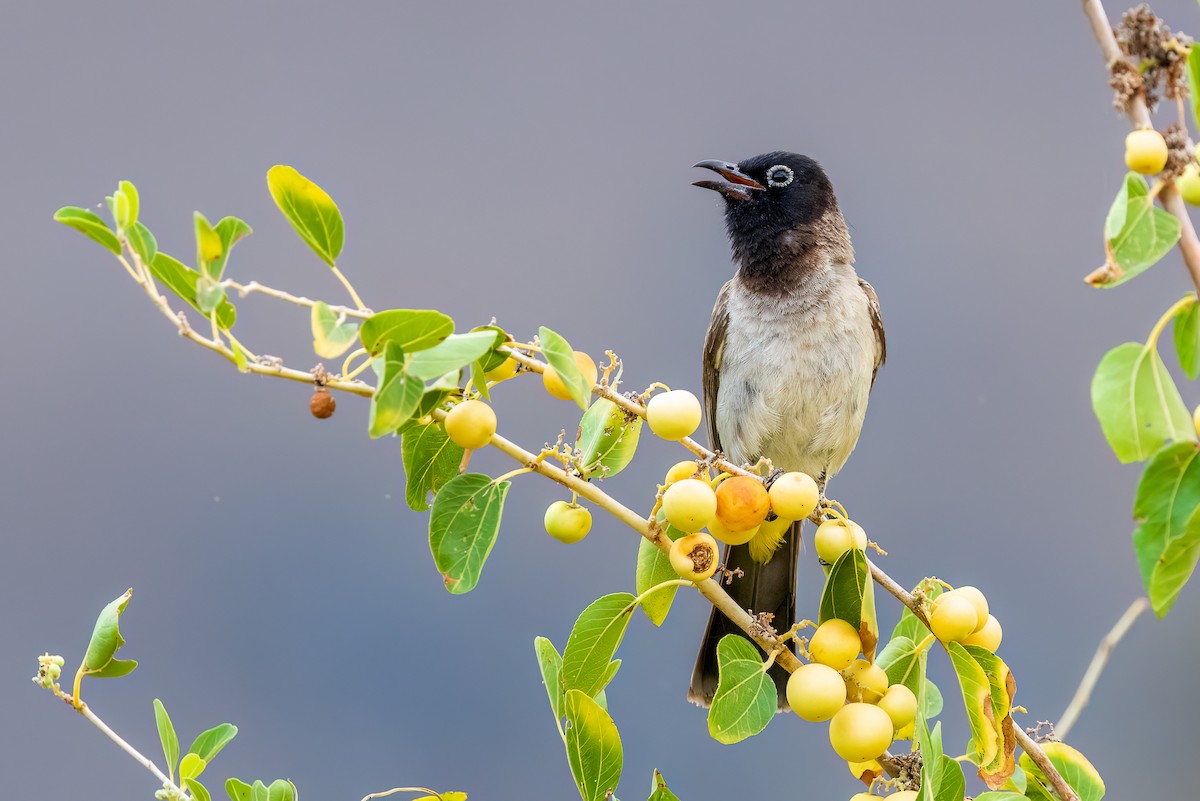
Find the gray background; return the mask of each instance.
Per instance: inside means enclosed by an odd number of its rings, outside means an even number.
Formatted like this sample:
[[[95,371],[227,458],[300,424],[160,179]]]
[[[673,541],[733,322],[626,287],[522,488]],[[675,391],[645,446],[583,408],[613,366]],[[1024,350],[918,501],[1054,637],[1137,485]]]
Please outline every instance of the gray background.
[[[537,633],[563,644],[575,615],[599,594],[631,588],[636,537],[609,519],[574,548],[547,540],[539,517],[561,491],[535,478],[518,479],[481,586],[466,598],[446,595],[427,550],[424,516],[406,511],[397,442],[366,439],[366,402],[346,396],[331,422],[312,420],[305,386],[247,376],[175,335],[102,249],[50,220],[60,204],[96,205],[121,177],[141,186],[145,219],[169,252],[190,256],[192,210],[244,216],[257,230],[232,256],[232,275],[342,302],[342,290],[275,212],[263,179],[272,163],[291,163],[329,190],[348,219],[344,267],[369,305],[443,308],[467,327],[496,318],[521,335],[547,323],[593,353],[610,346],[626,358],[629,388],[658,380],[699,391],[699,349],[714,294],[730,273],[717,198],[690,187],[692,162],[786,148],[817,156],[831,173],[853,233],[860,269],[881,295],[890,345],[859,449],[831,490],[891,553],[881,564],[907,585],[930,573],[984,588],[1007,631],[1003,650],[1033,720],[1060,715],[1101,636],[1141,588],[1128,537],[1136,468],[1116,465],[1089,410],[1089,377],[1105,349],[1145,335],[1161,310],[1189,287],[1177,255],[1119,291],[1090,291],[1079,279],[1102,260],[1101,220],[1119,183],[1125,122],[1111,110],[1101,60],[1076,3],[481,4],[167,3],[24,4],[6,9],[0,41],[0,207],[6,279],[0,563],[0,796],[150,798],[153,778],[28,680],[43,649],[77,662],[98,609],[130,585],[137,588],[122,629],[142,667],[127,680],[89,683],[86,699],[136,746],[157,754],[150,699],[163,697],[184,738],[225,719],[242,729],[208,776],[292,777],[307,799],[351,799],[401,783],[470,791],[472,799],[575,797],[532,656]],[[780,717],[763,735],[735,747],[717,745],[683,692],[708,610],[685,594],[661,631],[636,619],[609,699],[625,745],[624,798],[640,799],[656,766],[683,799],[730,798],[786,783],[773,797],[839,799],[857,790],[818,726]],[[1200,590],[1189,586],[1168,622],[1142,621],[1117,652],[1072,740],[1099,766],[1114,798],[1188,793],[1197,707],[1185,676],[1199,654]],[[311,367],[305,312],[256,297],[242,302],[238,333],[251,348]],[[534,447],[576,421],[576,412],[523,379],[497,393],[503,433]],[[680,450],[648,437],[637,464],[606,488],[639,509]],[[820,574],[810,557],[801,571],[804,609],[815,613]],[[1193,2],[1158,3],[1178,27],[1200,29]],[[961,751],[966,721],[950,705],[947,741]],[[942,656],[933,668],[950,698],[955,691]],[[508,466],[490,453],[477,463],[495,474]],[[890,627],[898,607],[884,599],[880,617]]]

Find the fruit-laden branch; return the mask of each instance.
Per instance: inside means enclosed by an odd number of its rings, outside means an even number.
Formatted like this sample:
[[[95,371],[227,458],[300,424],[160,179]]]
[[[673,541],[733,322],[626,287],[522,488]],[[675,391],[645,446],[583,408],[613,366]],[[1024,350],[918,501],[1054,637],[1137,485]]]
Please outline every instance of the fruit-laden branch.
[[[1167,182],[1157,195],[1164,208],[1180,222],[1180,237],[1178,245],[1186,267],[1196,289],[1200,294],[1200,240],[1189,216],[1184,201],[1172,182]],[[1117,42],[1113,29],[1101,0],[1083,0],[1083,9],[1110,72],[1115,64],[1128,61]],[[1150,113],[1143,94],[1139,92],[1132,95],[1125,106],[1126,113],[1135,129],[1153,128]],[[1136,70],[1135,65],[1129,64],[1130,70]]]

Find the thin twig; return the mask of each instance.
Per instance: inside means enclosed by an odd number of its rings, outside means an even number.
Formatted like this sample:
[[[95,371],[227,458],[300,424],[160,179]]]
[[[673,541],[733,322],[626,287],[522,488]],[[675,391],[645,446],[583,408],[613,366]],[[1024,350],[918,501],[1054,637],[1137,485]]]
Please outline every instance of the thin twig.
[[[1114,649],[1136,620],[1150,606],[1147,597],[1139,597],[1128,608],[1109,632],[1101,641],[1070,703],[1055,725],[1055,733],[1058,738],[1065,740],[1070,730],[1087,704],[1104,668]]]
[[[252,281],[246,284],[241,284],[231,279],[225,279],[220,283],[223,288],[235,290],[242,298],[251,293],[258,293],[299,305],[309,307],[315,306],[319,301],[302,296],[296,296],[284,291],[263,285],[256,281]],[[326,304],[335,314],[362,319],[366,319],[373,315],[369,310],[362,310],[352,307]]]
[[[1186,267],[1196,289],[1200,294],[1200,242],[1183,200],[1172,182],[1163,187],[1158,196],[1164,208],[1180,221],[1181,233],[1178,245]],[[1116,63],[1126,59],[1118,44],[1110,22],[1101,0],[1082,0],[1083,9],[1109,70]],[[1139,93],[1130,98],[1126,106],[1126,112],[1135,129],[1152,127],[1152,120],[1143,95]]]
[[[375,793],[371,793],[363,797],[362,801],[370,801],[370,799],[386,797],[401,792],[420,792],[440,799],[442,795],[427,788],[415,787],[397,787],[389,790]]]
[[[118,746],[161,781],[164,788],[172,789],[180,795],[186,797],[186,793],[169,779],[150,759],[144,756],[115,732],[94,713],[85,702],[77,710]],[[66,702],[73,705],[73,699],[68,693],[55,692]]]

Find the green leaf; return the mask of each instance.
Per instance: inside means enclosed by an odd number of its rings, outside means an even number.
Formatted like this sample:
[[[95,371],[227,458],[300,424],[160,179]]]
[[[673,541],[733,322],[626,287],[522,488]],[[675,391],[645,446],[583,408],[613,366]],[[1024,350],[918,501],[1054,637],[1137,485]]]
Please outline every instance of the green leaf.
[[[764,668],[764,662],[757,648],[748,640],[739,635],[728,634],[718,642],[717,653],[719,674],[718,684],[708,716],[709,734],[719,742],[726,744],[735,743],[761,732],[777,712],[778,696],[774,681]]]
[[[429,509],[428,497],[431,492],[436,494],[444,484],[458,474],[464,450],[450,440],[441,424],[435,421],[427,423],[411,421],[401,429],[403,463],[406,476],[406,502],[413,511],[425,511]]]
[[[653,775],[651,793],[647,801],[680,801],[680,799],[669,790],[661,773],[656,769]]]
[[[311,319],[314,352],[320,357],[326,359],[334,359],[345,353],[355,341],[359,328],[354,322],[346,322],[323,301],[318,301],[312,306]]]
[[[369,412],[369,436],[376,438],[394,433],[412,417],[422,398],[425,389],[422,381],[406,374],[404,352],[394,343],[388,342],[384,350],[382,376],[372,397]]]
[[[872,582],[865,553],[858,549],[852,548],[842,554],[830,569],[822,595],[820,607],[820,622],[835,618],[845,620],[858,630],[862,641],[864,655],[869,660],[873,659],[878,639],[878,627],[876,617]]]
[[[1200,49],[1194,47],[1189,49],[1187,64],[1187,78],[1193,115],[1196,124],[1200,127]]]
[[[202,774],[207,765],[206,760],[194,753],[189,753],[184,755],[180,763],[179,770],[180,778],[181,782],[185,782],[189,779],[195,778]]]
[[[214,311],[226,298],[226,291],[216,280],[206,273],[200,273],[197,279],[196,290],[196,298],[199,309],[206,317]]]
[[[80,207],[66,206],[55,211],[53,219],[81,233],[104,246],[116,255],[121,255],[122,249],[119,240],[115,234],[99,216],[89,210]]]
[[[539,339],[542,352],[549,364],[553,367],[572,397],[582,410],[587,408],[587,402],[591,395],[591,387],[577,366],[573,350],[567,341],[557,333],[542,325],[539,329]]]
[[[486,475],[469,473],[456,476],[445,484],[435,497],[430,516],[430,546],[437,569],[442,575],[447,590],[453,594],[462,594],[471,591],[477,584],[484,564],[494,545],[500,524],[504,500],[511,482],[506,481],[495,483]]]
[[[1175,316],[1173,323],[1174,342],[1177,355],[1181,368],[1190,380],[1196,380],[1200,375],[1200,304],[1192,303],[1181,312]]]
[[[668,581],[679,577],[670,563],[669,556],[648,539],[640,537],[635,577],[635,590],[639,596],[651,588]],[[659,590],[644,598],[640,607],[655,626],[661,626],[670,610],[678,588],[677,585]],[[682,531],[666,523],[665,513],[660,510],[657,515],[657,519],[665,534],[673,541],[685,535]]]
[[[479,360],[480,366],[484,372],[489,372],[500,366],[509,358],[509,353],[497,350],[506,343],[511,341],[511,336],[503,329],[494,325],[472,327],[471,332],[491,331],[495,336],[493,347],[486,355]]]
[[[1123,463],[1146,459],[1167,440],[1195,442],[1196,434],[1192,419],[1173,381],[1156,349],[1131,342],[1117,346],[1104,356],[1093,378],[1091,390],[1093,408],[1108,441],[1118,459]]]
[[[1009,791],[988,791],[974,797],[975,801],[1028,801],[1025,795],[1021,793]]]
[[[157,254],[157,240],[146,226],[139,221],[124,231],[131,247],[145,265],[152,264]]]
[[[174,769],[179,759],[179,741],[171,720],[160,700],[156,698],[153,703],[157,728],[163,750],[169,778],[174,779]]]
[[[269,170],[267,175],[268,185],[272,198],[296,231],[317,255],[331,267],[335,266],[336,260],[343,248],[344,224],[339,209],[332,199],[323,189],[290,166],[276,165]]]
[[[190,790],[192,798],[196,801],[211,801],[211,797],[209,792],[205,786],[193,778],[183,778],[182,783],[189,792]]]
[[[387,342],[392,342],[406,353],[412,353],[433,347],[453,333],[454,327],[453,319],[439,311],[429,310],[392,309],[376,313],[363,322],[359,334],[362,344],[373,357],[382,353]]]
[[[604,596],[590,604],[577,618],[563,652],[562,679],[565,690],[578,689],[593,698],[605,685],[606,674],[636,608],[634,596],[628,593],[615,593]]]
[[[216,264],[223,264],[220,260],[224,252],[223,244],[220,237],[203,214],[196,210],[194,214],[194,224],[197,253],[196,261],[199,271],[217,281],[221,279],[221,273]]]
[[[267,793],[268,801],[294,801],[298,794],[296,787],[290,780],[282,779],[275,779],[267,789]]]
[[[201,308],[197,298],[197,285],[200,274],[165,253],[159,252],[152,263],[148,265],[153,276],[200,313],[207,315]],[[230,330],[236,321],[236,310],[228,300],[223,300],[216,308],[217,323],[222,330]]]
[[[1008,668],[999,658],[982,648],[951,642],[946,647],[958,677],[970,726],[974,761],[979,767],[979,775],[990,789],[1000,789],[1013,773],[1016,764],[1014,754],[1016,739],[1011,714],[1011,701],[1015,691],[1015,682]]]
[[[138,665],[135,660],[115,660],[115,653],[126,643],[119,632],[119,618],[123,613],[131,597],[132,589],[128,589],[124,594],[105,606],[98,617],[83,661],[82,668],[85,675],[102,678],[116,678],[130,673]]]
[[[1108,287],[1119,285],[1139,274],[1162,258],[1178,241],[1180,234],[1180,222],[1169,213],[1155,206],[1143,177],[1130,171],[1126,176],[1106,219],[1105,230],[1108,259],[1106,266],[1088,277],[1088,282],[1095,286]]]
[[[556,721],[561,721],[563,714],[564,696],[565,692],[561,678],[562,670],[562,659],[549,639],[540,636],[535,638],[535,650],[542,678],[553,714]]]
[[[643,418],[625,411],[610,400],[599,398],[593,402],[581,420],[576,446],[581,453],[581,472],[585,480],[592,478],[602,479],[616,475],[628,465],[633,458],[639,439]]]
[[[209,273],[218,278],[223,274],[231,251],[234,244],[252,233],[251,227],[241,219],[233,216],[225,216],[213,227],[221,243],[221,253],[210,267]]]
[[[934,801],[962,801],[966,791],[965,779],[962,768],[954,758],[943,754],[940,758],[937,765],[938,775],[938,789]]]
[[[139,194],[134,184],[126,180],[121,180],[113,198],[119,201],[116,205],[120,214],[114,213],[115,220],[119,228],[128,229],[137,223],[140,209]]]
[[[422,379],[434,379],[451,372],[460,370],[486,354],[492,349],[496,334],[489,331],[451,335],[433,347],[414,354],[408,369],[409,374]]]
[[[1075,748],[1060,742],[1046,742],[1041,745],[1049,760],[1067,783],[1076,793],[1081,801],[1099,801],[1104,797],[1106,790],[1105,784],[1095,768],[1086,757]],[[1043,773],[1026,753],[1021,753],[1020,764],[1028,776],[1029,782],[1026,794],[1031,798],[1037,798],[1035,791],[1042,797],[1056,799],[1049,782]]]
[[[618,730],[609,715],[588,695],[578,690],[573,689],[566,692],[564,710],[567,721],[566,736],[566,750],[571,771],[583,801],[605,801],[611,791],[615,791],[620,777],[622,765],[622,748]]]
[[[223,723],[198,735],[189,748],[188,753],[195,754],[210,763],[214,757],[238,734],[238,727],[229,723]]]
[[[225,788],[227,793],[232,801],[253,801],[253,790],[252,786],[236,778],[229,778],[226,782]]]
[[[1177,443],[1161,448],[1149,461],[1139,482],[1133,512],[1139,524],[1133,535],[1135,552],[1152,605],[1159,618],[1166,615],[1195,567],[1199,548],[1200,524],[1195,512],[1200,507],[1200,451],[1192,443]]]

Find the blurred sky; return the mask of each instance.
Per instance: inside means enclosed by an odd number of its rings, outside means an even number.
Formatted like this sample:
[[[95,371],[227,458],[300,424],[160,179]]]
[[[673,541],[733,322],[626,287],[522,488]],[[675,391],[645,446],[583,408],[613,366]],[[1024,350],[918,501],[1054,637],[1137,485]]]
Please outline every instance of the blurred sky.
[[[1116,464],[1089,409],[1089,377],[1106,348],[1145,336],[1160,312],[1189,287],[1177,254],[1119,291],[1092,291],[1080,279],[1102,261],[1101,221],[1121,178],[1125,121],[1112,111],[1101,60],[1077,3],[502,3],[14,3],[0,31],[0,203],[8,294],[0,330],[10,360],[0,421],[0,605],[7,613],[0,653],[0,793],[6,797],[150,798],[153,778],[28,680],[45,649],[77,665],[98,609],[131,585],[136,592],[121,626],[140,669],[123,681],[89,681],[84,697],[146,755],[159,755],[150,700],[162,697],[184,739],[225,719],[242,731],[210,770],[216,793],[225,777],[292,777],[306,799],[350,799],[400,784],[469,791],[473,799],[575,797],[532,653],[535,634],[563,645],[577,612],[600,594],[632,588],[636,535],[605,518],[575,547],[549,541],[539,523],[545,505],[565,494],[538,478],[517,478],[480,588],[463,598],[445,593],[426,544],[426,517],[406,510],[398,441],[366,438],[366,402],[344,396],[332,421],[313,421],[304,385],[240,375],[220,359],[179,339],[105,251],[50,219],[62,204],[95,205],[124,177],[141,187],[143,215],[166,251],[191,258],[191,211],[245,217],[256,230],[232,255],[231,275],[345,303],[341,288],[275,211],[263,178],[271,164],[291,163],[329,190],[348,221],[343,265],[369,306],[442,308],[466,328],[495,318],[522,337],[546,323],[593,353],[610,346],[626,359],[627,388],[659,380],[699,392],[699,349],[716,292],[731,273],[717,197],[691,187],[693,162],[790,148],[817,157],[832,175],[865,275],[881,297],[890,345],[858,451],[830,489],[891,553],[880,564],[907,585],[928,574],[983,587],[1005,628],[1004,649],[1030,724],[1062,713],[1099,639],[1142,588],[1130,546],[1130,505],[1139,469]],[[780,717],[764,734],[734,747],[716,744],[684,692],[708,609],[685,592],[661,631],[636,618],[620,653],[625,665],[607,694],[626,749],[622,798],[642,798],[657,767],[684,801],[740,797],[786,782],[781,798],[847,799],[857,788],[818,726]],[[1191,586],[1166,622],[1140,621],[1113,659],[1071,740],[1098,765],[1113,798],[1190,796],[1197,705],[1179,670],[1200,658],[1200,587]],[[314,363],[305,311],[256,296],[240,303],[239,338],[304,370]],[[503,433],[535,449],[578,416],[525,379],[496,393]],[[637,463],[605,488],[638,509],[681,451],[647,435]],[[815,614],[821,575],[810,552],[801,570],[802,613]],[[1200,31],[1194,2],[1157,3],[1177,29]],[[948,750],[961,753],[968,732],[953,700],[946,718]],[[957,693],[943,655],[932,669],[949,699]],[[489,453],[472,464],[495,474],[509,466]],[[890,630],[899,608],[881,595],[880,618]]]

